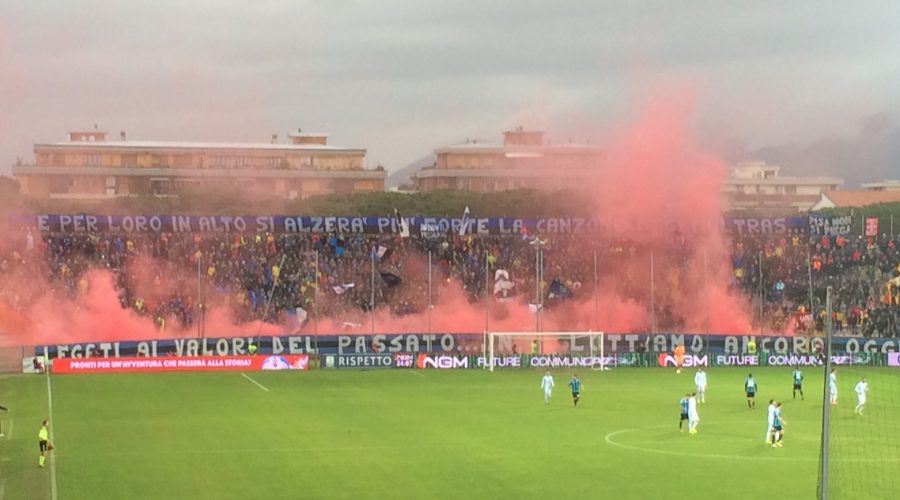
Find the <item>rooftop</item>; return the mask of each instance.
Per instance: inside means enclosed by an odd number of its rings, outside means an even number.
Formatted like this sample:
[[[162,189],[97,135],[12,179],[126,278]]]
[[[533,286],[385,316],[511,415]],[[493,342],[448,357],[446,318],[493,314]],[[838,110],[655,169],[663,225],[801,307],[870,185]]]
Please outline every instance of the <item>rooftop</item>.
[[[882,191],[860,190],[848,190],[844,191],[827,191],[822,193],[822,200],[816,205],[820,208],[825,208],[828,206],[827,202],[830,201],[833,207],[849,207],[858,208],[876,204],[900,202],[900,191]]]
[[[114,149],[167,149],[190,150],[207,149],[236,150],[305,151],[320,151],[353,152],[366,153],[364,148],[354,148],[317,144],[288,144],[221,142],[187,142],[165,141],[65,141],[53,143],[35,144],[35,148],[69,148]]]
[[[532,152],[537,153],[568,150],[573,151],[577,150],[590,151],[602,151],[600,147],[587,144],[566,143],[558,144],[530,145],[507,145],[496,143],[490,143],[471,142],[453,145],[436,149],[435,154],[454,153],[483,153],[487,152],[506,153],[511,153]]]

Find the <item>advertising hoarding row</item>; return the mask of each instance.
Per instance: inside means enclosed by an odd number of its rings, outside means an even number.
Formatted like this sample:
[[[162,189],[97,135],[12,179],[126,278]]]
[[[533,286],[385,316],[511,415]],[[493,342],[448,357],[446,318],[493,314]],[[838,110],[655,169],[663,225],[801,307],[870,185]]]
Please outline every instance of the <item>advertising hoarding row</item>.
[[[391,368],[420,369],[484,369],[492,365],[496,369],[606,369],[632,366],[676,367],[674,355],[659,352],[653,364],[650,354],[623,354],[604,356],[538,355],[501,355],[493,357],[493,364],[488,357],[477,355],[408,353],[380,354],[329,354],[321,356],[321,367],[327,369],[387,369]],[[310,366],[310,355],[192,356],[87,358],[55,358],[51,365],[53,373],[111,373],[134,372],[307,370]],[[743,355],[707,354],[699,355],[689,354],[684,357],[682,366],[686,368],[714,366],[726,367],[791,366],[820,366],[824,364],[824,355],[773,354]],[[836,365],[876,365],[900,366],[900,353],[876,354],[832,355],[832,363]]]
[[[307,370],[309,366],[309,355],[238,356],[185,356],[110,358],[56,358],[51,365],[53,373],[108,373],[141,372],[192,371],[241,371],[286,370]]]

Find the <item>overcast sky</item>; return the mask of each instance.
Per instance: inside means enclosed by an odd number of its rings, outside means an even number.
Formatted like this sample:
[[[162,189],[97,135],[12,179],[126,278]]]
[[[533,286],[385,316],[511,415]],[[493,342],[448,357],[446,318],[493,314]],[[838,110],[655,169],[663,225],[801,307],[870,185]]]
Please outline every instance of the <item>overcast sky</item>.
[[[369,165],[382,164],[393,172],[439,147],[473,138],[497,141],[502,131],[517,125],[547,129],[551,140],[603,143],[609,132],[626,123],[649,88],[690,87],[696,94],[695,128],[699,140],[729,159],[759,157],[782,163],[784,174],[833,174],[853,182],[900,177],[900,55],[900,2],[829,2],[644,0],[630,2],[582,1],[398,1],[166,0],[113,2],[106,0],[0,0],[0,173],[8,173],[17,156],[31,162],[33,143],[63,140],[68,129],[99,126],[116,136],[124,129],[131,139],[261,141],[296,128],[330,134],[332,144],[367,148]]]

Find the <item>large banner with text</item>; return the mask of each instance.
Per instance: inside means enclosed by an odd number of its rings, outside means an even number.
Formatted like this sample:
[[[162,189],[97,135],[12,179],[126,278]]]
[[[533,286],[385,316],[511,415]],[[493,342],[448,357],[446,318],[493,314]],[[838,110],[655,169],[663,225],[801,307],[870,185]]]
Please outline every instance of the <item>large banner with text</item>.
[[[479,354],[483,352],[483,334],[419,333],[415,334],[253,336],[220,338],[164,339],[140,341],[94,342],[37,346],[34,355],[55,358],[175,357],[242,356],[251,354],[268,355],[324,354],[383,354],[406,353]],[[603,335],[602,352],[608,355],[639,353],[671,353],[676,345],[684,345],[687,354],[704,355],[780,354],[815,355],[826,351],[823,337],[775,335],[747,335],[663,334],[622,334],[610,333]],[[831,351],[836,355],[849,355],[900,352],[900,339],[852,337],[834,337]],[[601,352],[601,346],[588,344],[599,341],[600,336],[561,335],[539,353],[584,356]],[[350,363],[374,368],[378,358],[334,358],[335,363]],[[498,339],[494,353],[502,355],[515,354],[516,347],[508,339]]]
[[[414,216],[397,218],[392,216],[309,216],[277,215],[177,215],[163,214],[101,215],[71,213],[63,214],[12,215],[9,221],[15,225],[33,227],[44,233],[72,233],[77,234],[120,233],[130,234],[151,233],[210,233],[341,234],[399,234],[403,222],[412,233],[428,237],[443,234],[501,235],[526,233],[545,234],[572,234],[609,231],[626,232],[662,232],[668,235],[674,231],[689,234],[719,229],[736,236],[794,233],[843,234],[844,228],[849,226],[850,216],[838,218],[819,216],[753,217],[716,217],[710,220],[682,221],[667,221],[665,213],[645,221],[612,220],[580,217],[515,218],[509,217],[438,217]]]

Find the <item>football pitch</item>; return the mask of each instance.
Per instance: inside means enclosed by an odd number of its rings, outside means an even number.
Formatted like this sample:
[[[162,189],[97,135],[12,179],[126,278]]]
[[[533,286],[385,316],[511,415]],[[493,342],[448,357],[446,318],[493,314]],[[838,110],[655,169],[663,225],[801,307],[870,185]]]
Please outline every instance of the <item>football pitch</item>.
[[[792,400],[790,368],[753,368],[760,387],[756,410],[748,409],[743,391],[745,368],[710,368],[707,403],[701,405],[698,435],[678,432],[678,400],[693,387],[693,370],[622,368],[606,372],[578,370],[585,387],[580,405],[575,409],[566,386],[572,371],[553,371],[556,387],[550,404],[545,406],[539,386],[543,371],[411,370],[252,372],[68,375],[42,376],[0,376],[0,403],[11,410],[0,414],[6,436],[0,440],[0,499],[389,498],[815,498],[818,472],[823,382],[821,367],[805,369],[806,401]],[[884,498],[899,461],[900,386],[897,369],[865,368],[871,387],[865,416],[854,416],[852,389],[863,368],[839,369],[840,400],[833,413],[832,484],[835,498]],[[786,435],[782,449],[764,445],[768,399],[783,400]],[[55,448],[46,468],[38,468],[37,432],[43,419],[50,416]]]

